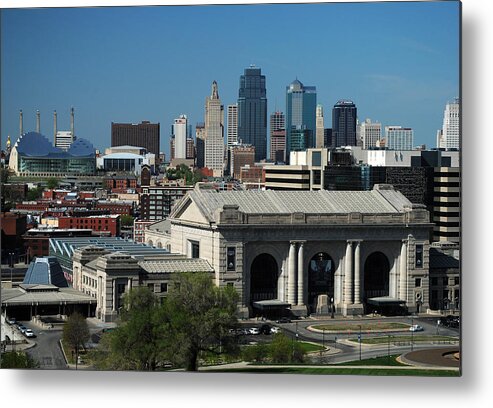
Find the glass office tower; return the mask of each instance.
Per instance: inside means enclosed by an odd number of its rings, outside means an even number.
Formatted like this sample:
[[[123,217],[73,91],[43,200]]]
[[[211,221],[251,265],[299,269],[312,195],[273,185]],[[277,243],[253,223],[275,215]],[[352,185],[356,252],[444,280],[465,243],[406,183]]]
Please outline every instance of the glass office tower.
[[[286,159],[289,160],[289,152],[315,146],[315,142],[314,138],[316,133],[316,107],[317,103],[316,92],[316,87],[312,86],[305,86],[297,79],[286,87]],[[299,140],[306,140],[306,145]],[[300,135],[305,136],[300,139]],[[295,141],[294,135],[297,136]],[[304,138],[308,135],[308,139]]]
[[[265,76],[261,74],[261,69],[252,65],[244,70],[244,75],[241,75],[240,80],[238,103],[238,139],[241,143],[255,145],[255,161],[259,161],[267,158],[267,105]]]
[[[353,102],[349,100],[340,100],[334,105],[332,119],[332,147],[351,146],[357,146],[356,133],[357,108]]]

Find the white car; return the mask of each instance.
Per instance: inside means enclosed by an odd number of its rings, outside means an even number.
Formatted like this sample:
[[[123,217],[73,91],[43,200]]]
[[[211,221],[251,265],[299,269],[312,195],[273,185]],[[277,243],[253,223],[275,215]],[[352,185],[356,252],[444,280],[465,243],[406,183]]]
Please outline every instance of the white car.
[[[24,332],[23,334],[27,337],[36,337],[35,333],[32,330],[32,329],[27,328]]]
[[[281,329],[278,327],[275,326],[271,328],[271,332],[272,334],[276,334],[281,332]]]
[[[254,335],[259,335],[260,333],[260,332],[259,328],[255,327],[249,329],[249,334]]]
[[[410,325],[409,331],[414,332],[422,331],[424,330],[422,326],[416,324],[411,326]]]

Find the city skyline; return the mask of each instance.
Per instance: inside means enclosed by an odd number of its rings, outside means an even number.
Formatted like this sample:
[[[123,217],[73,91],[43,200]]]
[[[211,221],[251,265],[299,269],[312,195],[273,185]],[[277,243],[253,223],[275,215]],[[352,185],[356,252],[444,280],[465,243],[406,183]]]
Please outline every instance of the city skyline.
[[[203,121],[203,96],[210,93],[210,83],[215,79],[221,89],[221,101],[225,106],[237,102],[240,77],[250,64],[255,64],[266,77],[267,114],[285,110],[285,88],[296,78],[317,87],[317,100],[327,113],[339,99],[352,99],[356,105],[360,122],[368,117],[385,125],[397,125],[414,128],[414,145],[436,146],[436,131],[442,127],[445,104],[459,95],[459,2],[412,3],[367,3],[243,5],[186,7],[180,6],[53,9],[2,9],[2,120],[1,135],[3,149],[9,134],[13,144],[17,139],[19,109],[24,112],[24,132],[35,130],[36,110],[41,113],[41,133],[49,138],[52,133],[52,112],[57,110],[59,129],[69,129],[70,108],[75,106],[77,125],[76,136],[88,139],[100,150],[110,145],[112,122],[139,123],[146,120],[162,125],[160,150],[169,154],[169,129],[174,119],[184,113],[192,126]],[[304,32],[295,34],[289,23],[294,16],[314,22],[305,26]],[[181,64],[170,64],[170,55],[180,56]],[[207,20],[207,35],[203,37],[202,20]],[[167,42],[176,27],[181,34]],[[293,50],[299,50],[301,58],[293,58]],[[309,55],[317,55],[317,64],[312,63]],[[110,19],[120,21],[118,25],[106,24]],[[327,115],[325,127],[331,127],[331,120]],[[227,33],[236,32],[235,39],[229,38]],[[320,22],[331,30],[320,29]]]

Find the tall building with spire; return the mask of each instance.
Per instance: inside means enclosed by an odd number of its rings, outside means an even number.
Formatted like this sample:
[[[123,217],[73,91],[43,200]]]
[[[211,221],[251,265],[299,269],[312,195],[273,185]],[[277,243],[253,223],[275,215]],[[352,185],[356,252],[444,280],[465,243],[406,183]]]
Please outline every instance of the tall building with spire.
[[[442,129],[437,132],[437,147],[443,149],[452,149],[456,150],[460,149],[460,105],[459,98],[455,98],[454,101],[447,103],[444,112]]]
[[[223,177],[224,161],[224,109],[219,96],[217,82],[213,80],[212,87],[212,94],[206,98],[205,109],[205,155],[204,159],[206,167],[213,170],[213,177]]]
[[[238,103],[238,139],[241,139],[242,143],[255,146],[255,161],[266,159],[267,155],[267,110],[266,81],[265,76],[261,74],[261,69],[252,65],[244,70],[244,75],[241,75],[240,80]]]
[[[317,94],[315,86],[305,86],[296,78],[291,84],[286,87],[286,159],[289,160],[290,152],[297,150],[303,150],[315,146]]]

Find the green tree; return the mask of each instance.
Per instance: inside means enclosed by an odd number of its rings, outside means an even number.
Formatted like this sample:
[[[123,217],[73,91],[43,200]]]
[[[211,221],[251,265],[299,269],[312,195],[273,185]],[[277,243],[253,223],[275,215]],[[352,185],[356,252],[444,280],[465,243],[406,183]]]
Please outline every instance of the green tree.
[[[6,168],[0,168],[0,182],[3,184],[8,183],[10,175],[9,172],[10,171]]]
[[[29,369],[34,368],[39,368],[39,363],[26,353],[22,351],[11,351],[13,352],[2,353],[1,360],[1,368],[25,368]]]
[[[154,371],[166,360],[165,353],[165,324],[161,319],[161,309],[157,301],[157,297],[146,287],[137,287],[124,295],[124,307],[121,312],[119,326],[113,331],[103,335],[98,352],[94,354],[94,365],[100,369],[125,370]]]
[[[167,349],[170,360],[179,365],[185,367],[187,371],[198,371],[200,353],[220,354],[224,352],[233,353],[238,352],[236,337],[229,330],[237,325],[236,311],[238,296],[235,290],[231,287],[221,288],[215,286],[209,274],[201,273],[185,273],[177,275],[169,295],[163,305],[163,318],[166,322],[167,328]]]
[[[47,183],[46,184],[48,189],[56,189],[59,185],[59,181],[58,179],[54,177],[51,177],[47,179]]]
[[[33,188],[28,190],[27,195],[27,200],[30,201],[35,201],[41,197],[43,190],[44,189],[40,186]]]
[[[120,216],[120,225],[123,226],[133,226],[134,219],[135,218],[130,215],[128,215],[124,214]]]
[[[304,361],[305,353],[301,345],[297,342],[289,338],[285,334],[279,333],[274,335],[273,341],[271,343],[269,347],[271,361],[274,363],[282,363],[282,364],[295,362],[299,363]]]
[[[242,353],[243,360],[251,362],[258,362],[256,363],[264,362],[267,358],[269,354],[269,346],[263,343],[261,343],[254,345],[245,347]]]
[[[64,326],[63,331],[63,337],[62,337],[64,344],[70,346],[71,350],[75,352],[76,360],[76,365],[78,359],[80,347],[85,347],[85,343],[89,340],[90,336],[89,330],[86,319],[78,313],[74,313],[68,317],[67,321]]]

